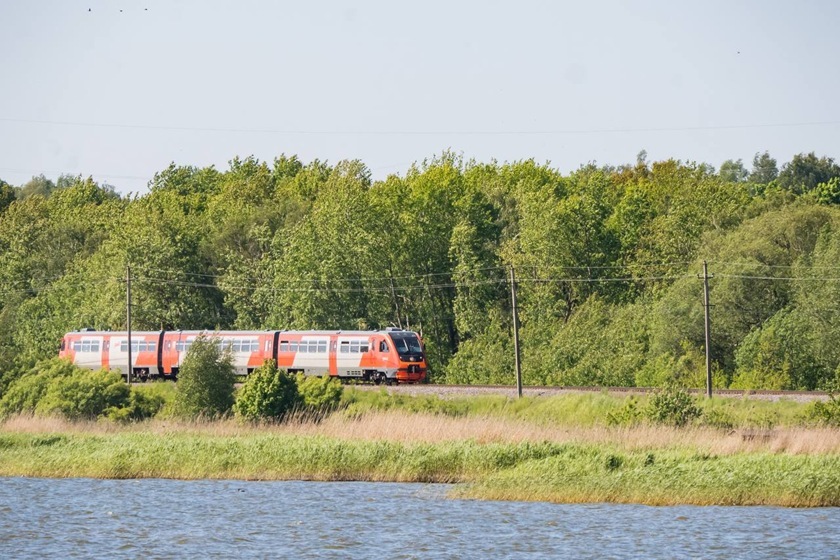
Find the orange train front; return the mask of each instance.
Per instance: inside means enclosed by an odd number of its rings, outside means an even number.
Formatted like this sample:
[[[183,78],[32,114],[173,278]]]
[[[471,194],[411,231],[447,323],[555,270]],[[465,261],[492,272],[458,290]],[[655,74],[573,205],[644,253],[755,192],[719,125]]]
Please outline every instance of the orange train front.
[[[379,383],[414,383],[424,381],[427,371],[427,362],[420,336],[415,332],[391,328],[381,331],[160,331],[131,333],[131,369],[133,379],[175,378],[191,343],[201,334],[215,338],[222,347],[230,351],[236,373],[245,376],[268,360],[275,360],[279,367],[295,373],[318,376],[328,375],[342,379],[354,379]],[[128,332],[82,330],[66,334],[62,340],[59,356],[70,360],[77,365],[91,369],[107,368],[124,372],[128,369]]]

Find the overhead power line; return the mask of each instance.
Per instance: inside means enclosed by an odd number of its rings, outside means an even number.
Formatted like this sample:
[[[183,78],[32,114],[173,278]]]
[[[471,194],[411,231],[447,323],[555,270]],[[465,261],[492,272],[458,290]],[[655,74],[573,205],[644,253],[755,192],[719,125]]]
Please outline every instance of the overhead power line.
[[[163,125],[151,125],[128,123],[114,123],[29,119],[0,117],[0,122],[46,125],[105,128],[222,133],[252,133],[267,134],[336,136],[345,135],[394,136],[421,136],[444,135],[483,136],[574,135],[597,134],[676,132],[803,127],[840,125],[840,120],[786,122],[788,123],[749,123],[695,126],[659,127],[593,128],[567,129],[511,130],[424,130],[412,129],[372,130],[358,129],[354,130],[326,129],[216,127],[202,127]]]
[[[190,276],[217,279],[224,276],[157,269],[143,269],[141,274],[132,276],[135,285],[146,283],[191,288],[214,289],[222,291],[261,291],[271,293],[308,293],[317,292],[348,293],[384,293],[393,292],[406,293],[423,290],[460,289],[494,285],[503,286],[509,281],[503,271],[508,271],[510,267],[490,267],[474,270],[469,273],[493,271],[495,276],[479,280],[434,282],[435,278],[453,273],[437,273],[397,277],[365,278],[284,278],[279,286],[260,278],[244,277],[251,283],[230,285],[211,282],[193,282],[179,277]],[[563,284],[630,283],[672,281],[697,277],[693,274],[674,275],[586,277],[580,276],[558,276],[516,277],[517,284]],[[36,287],[19,287],[20,280],[8,282],[0,294],[36,294],[53,289],[73,287],[80,289],[97,286],[108,282],[122,284],[126,281],[123,276],[106,276],[60,284],[54,283]],[[840,276],[780,276],[716,273],[713,278],[766,281],[805,282],[840,282]],[[413,283],[390,284],[393,279],[411,279]],[[155,272],[168,275],[168,277],[150,276],[147,272]],[[361,283],[356,287],[347,287],[346,283]],[[60,276],[45,280],[60,280]],[[821,267],[831,269],[837,267]]]

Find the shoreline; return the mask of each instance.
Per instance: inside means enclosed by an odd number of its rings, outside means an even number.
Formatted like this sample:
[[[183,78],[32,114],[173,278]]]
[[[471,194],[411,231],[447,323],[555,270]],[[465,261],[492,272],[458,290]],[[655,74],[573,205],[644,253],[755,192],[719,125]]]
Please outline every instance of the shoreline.
[[[122,427],[46,423],[23,428],[7,425],[0,427],[0,477],[133,479],[138,478],[255,480],[286,480],[448,483],[457,485],[450,493],[459,498],[567,503],[632,503],[650,505],[769,505],[791,507],[840,507],[840,454],[835,451],[774,450],[773,444],[748,442],[735,449],[717,448],[690,438],[657,444],[645,443],[646,434],[615,430],[613,441],[603,439],[595,429],[590,442],[585,430],[567,441],[480,441],[474,438],[431,441],[399,441],[380,438],[341,437],[281,428],[240,428],[222,422],[190,426],[158,424]]]

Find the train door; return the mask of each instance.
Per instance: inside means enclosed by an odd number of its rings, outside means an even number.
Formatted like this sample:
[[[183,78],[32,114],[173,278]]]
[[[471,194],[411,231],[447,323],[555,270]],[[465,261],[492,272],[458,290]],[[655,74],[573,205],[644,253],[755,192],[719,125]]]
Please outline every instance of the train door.
[[[336,367],[338,376],[346,377],[361,378],[364,373],[362,366],[362,355],[369,351],[369,345],[366,337],[362,338],[358,336],[339,336],[337,340]]]

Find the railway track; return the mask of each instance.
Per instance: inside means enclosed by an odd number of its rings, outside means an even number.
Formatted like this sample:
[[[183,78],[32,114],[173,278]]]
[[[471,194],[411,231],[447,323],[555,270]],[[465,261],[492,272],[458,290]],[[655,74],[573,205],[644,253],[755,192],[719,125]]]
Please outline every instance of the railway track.
[[[435,395],[442,398],[449,398],[482,395],[502,395],[512,397],[518,396],[516,386],[492,385],[457,385],[435,384],[401,384],[388,386],[362,385],[352,385],[357,389],[378,391],[383,390],[393,394],[424,395]],[[574,393],[603,393],[620,396],[652,394],[659,390],[655,388],[627,387],[588,387],[566,386],[523,386],[523,396],[533,397],[538,396],[551,396]],[[777,401],[778,400],[808,401],[828,399],[828,394],[820,391],[785,391],[720,389],[713,391],[713,396],[722,397]],[[701,396],[705,394],[705,389],[687,389],[688,392]]]

